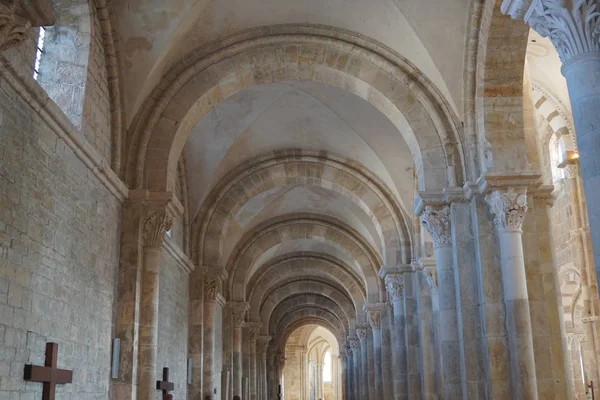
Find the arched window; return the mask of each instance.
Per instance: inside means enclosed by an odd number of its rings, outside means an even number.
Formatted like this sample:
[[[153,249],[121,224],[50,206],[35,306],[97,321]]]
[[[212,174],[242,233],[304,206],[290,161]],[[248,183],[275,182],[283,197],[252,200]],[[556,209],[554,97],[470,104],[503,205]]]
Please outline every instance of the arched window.
[[[323,363],[323,382],[331,382],[332,380],[332,365],[331,352],[327,351],[324,356]]]
[[[87,70],[91,46],[92,24],[90,0],[54,0],[53,4],[56,17],[56,25],[39,28],[33,76],[41,86],[77,128],[82,128],[83,108],[87,77]]]

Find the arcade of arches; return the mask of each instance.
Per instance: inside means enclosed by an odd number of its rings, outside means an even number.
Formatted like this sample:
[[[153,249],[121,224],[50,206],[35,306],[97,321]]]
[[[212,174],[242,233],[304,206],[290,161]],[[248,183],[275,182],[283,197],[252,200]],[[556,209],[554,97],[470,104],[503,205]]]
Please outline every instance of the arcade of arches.
[[[56,399],[176,400],[460,400],[543,400],[592,399],[600,386],[600,306],[597,281],[600,255],[600,0],[175,0],[0,0],[0,400],[51,399],[41,383],[24,381],[24,364],[44,365],[46,343],[58,344],[57,368],[73,371],[72,382],[56,385]]]

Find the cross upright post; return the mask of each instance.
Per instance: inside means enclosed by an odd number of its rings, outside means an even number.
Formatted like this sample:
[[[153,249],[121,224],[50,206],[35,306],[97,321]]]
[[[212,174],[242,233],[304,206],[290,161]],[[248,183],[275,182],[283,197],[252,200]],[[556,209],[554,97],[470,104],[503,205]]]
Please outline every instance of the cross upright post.
[[[46,347],[45,360],[44,366],[37,366],[29,364],[25,365],[24,370],[24,379],[27,381],[43,383],[43,391],[42,400],[55,400],[55,390],[57,384],[64,384],[72,382],[72,371],[69,370],[57,369],[58,343],[47,343]]]
[[[169,392],[174,390],[174,383],[170,382],[169,381],[169,368],[164,367],[166,368],[163,368],[163,377],[162,381],[157,381],[156,385],[156,389],[162,391],[163,395],[163,399],[168,399],[169,393]]]

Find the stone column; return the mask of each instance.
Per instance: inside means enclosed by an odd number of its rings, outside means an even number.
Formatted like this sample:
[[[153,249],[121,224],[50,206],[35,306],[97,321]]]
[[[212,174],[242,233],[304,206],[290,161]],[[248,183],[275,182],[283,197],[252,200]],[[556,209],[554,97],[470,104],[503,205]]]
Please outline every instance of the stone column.
[[[257,342],[260,331],[260,323],[254,322],[249,322],[245,324],[248,326],[249,340],[249,354],[248,352],[249,360],[249,370],[250,392],[250,400],[256,400],[258,392],[257,387]]]
[[[345,349],[346,354],[348,362],[348,398],[351,400],[357,400],[355,393],[356,391],[356,385],[357,383],[355,371],[353,367],[353,352],[352,347],[348,345]],[[318,392],[317,390],[317,400],[318,398]]]
[[[361,348],[361,358],[360,378],[361,383],[360,388],[361,392],[360,399],[368,399],[370,395],[369,375],[368,352],[368,345],[367,336],[368,332],[367,325],[362,324],[357,326],[356,330],[358,339],[359,339]]]
[[[522,225],[527,209],[527,197],[525,188],[511,189],[504,190],[495,190],[485,198],[494,216],[495,227],[499,240],[506,324],[509,345],[511,386],[512,397],[524,400],[537,399],[538,395],[528,292],[522,241]]]
[[[586,372],[591,380],[600,382],[599,366],[600,348],[600,311],[593,256],[591,246],[586,206],[580,177],[579,164],[579,158],[569,157],[558,166],[565,170],[565,182],[570,186],[569,190],[575,206],[573,208],[577,223],[571,229],[572,236],[577,242],[577,249],[576,253],[580,254],[577,264],[579,265],[581,272],[581,279],[583,302],[583,318],[587,339],[582,345],[582,349]]]
[[[249,308],[249,304],[242,302],[229,302],[228,305],[231,309],[232,313],[233,333],[233,363],[232,376],[233,386],[233,396],[242,396],[243,369],[242,363],[243,353],[243,334],[242,330],[246,313]]]
[[[382,370],[383,392],[383,398],[392,400],[394,395],[393,386],[393,374],[392,365],[393,355],[391,339],[391,312],[390,308],[386,303],[386,308],[382,313]]]
[[[159,293],[160,263],[162,244],[165,234],[172,224],[172,219],[165,210],[153,210],[148,212],[144,219],[143,226],[143,259],[141,281],[141,288],[138,351],[138,373],[137,398],[151,398],[156,390],[158,323]]]
[[[450,208],[446,205],[431,206],[427,205],[420,217],[422,226],[428,231],[433,241],[436,261],[436,271],[438,287],[440,310],[440,329],[442,346],[441,350],[443,375],[443,394],[445,399],[461,399],[464,395],[463,387],[461,382],[465,380],[462,374],[461,361],[463,357],[461,350],[459,331],[458,316],[452,247],[452,237],[450,219]]]
[[[382,268],[379,275],[384,278],[388,296],[392,303],[394,340],[393,364],[393,379],[395,400],[408,400],[408,383],[406,339],[403,295],[404,285],[404,277],[398,268]]]
[[[352,351],[352,359],[348,361],[350,361],[352,365],[353,386],[353,390],[352,395],[356,400],[361,399],[361,387],[365,384],[361,381],[360,374],[361,358],[360,360],[361,350],[361,345],[359,339],[356,337],[349,337],[348,339],[350,347]]]
[[[214,276],[206,276],[204,283],[204,324],[203,347],[203,399],[207,396],[214,397],[214,389],[217,389],[217,396],[220,396],[220,391],[222,360],[222,351],[220,338],[222,329],[222,312],[225,301],[223,297],[220,293],[221,287],[221,278]]]
[[[373,351],[374,379],[375,395],[374,400],[383,400],[383,384],[382,361],[382,342],[381,319],[381,311],[385,308],[385,304],[377,304],[367,305],[366,309],[373,334]]]
[[[271,340],[271,336],[259,336],[257,340],[258,379],[258,400],[267,400],[267,351]]]
[[[408,378],[409,398],[414,400],[423,398],[423,378],[421,364],[420,325],[420,321],[418,313],[418,280],[416,274],[411,267],[411,272],[404,272],[404,306],[406,343],[407,347],[408,371]]]
[[[536,31],[553,42],[563,63],[562,72],[567,81],[580,158],[582,176],[585,189],[585,196],[589,205],[600,204],[600,127],[600,54],[600,20],[596,14],[600,6],[600,0],[574,0],[568,1],[546,0],[502,0],[502,12],[509,14],[514,18],[523,19]],[[600,209],[591,207],[588,209],[597,280],[600,276]]]
[[[348,395],[348,391],[349,383],[348,374],[350,361],[347,356],[347,355],[344,348],[344,353],[340,356],[342,360],[343,376],[343,380],[344,384],[343,389],[343,399],[346,400],[350,400],[350,397]]]
[[[277,373],[276,356],[277,350],[275,344],[269,344],[267,351],[267,377],[268,381],[267,390],[268,400],[277,399]]]

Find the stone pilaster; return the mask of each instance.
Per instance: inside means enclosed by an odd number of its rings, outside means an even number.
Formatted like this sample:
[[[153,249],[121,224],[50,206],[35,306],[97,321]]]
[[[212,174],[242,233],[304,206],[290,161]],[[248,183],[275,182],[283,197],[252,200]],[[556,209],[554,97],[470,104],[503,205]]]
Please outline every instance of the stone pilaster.
[[[359,324],[356,329],[357,336],[360,342],[361,350],[361,365],[360,372],[361,374],[360,379],[361,383],[360,387],[361,393],[361,399],[370,398],[372,388],[369,381],[369,370],[368,353],[369,355],[368,346],[368,342],[367,338],[368,334],[368,325],[364,324]]]
[[[250,400],[256,400],[258,395],[258,387],[257,383],[258,379],[257,366],[258,368],[257,347],[257,341],[260,334],[260,330],[261,324],[258,322],[246,322],[246,326],[248,327],[248,340],[249,350],[248,354],[249,358],[249,368],[250,390]]]
[[[352,394],[353,398],[357,399],[361,399],[361,386],[365,383],[361,382],[360,376],[361,358],[361,345],[359,339],[356,337],[348,337],[348,342],[351,350],[352,358],[348,360],[351,364],[353,380],[353,387]]]
[[[233,333],[233,371],[232,375],[233,385],[233,395],[242,396],[243,369],[242,363],[243,353],[243,334],[242,329],[244,325],[245,315],[249,308],[248,303],[242,302],[228,302],[228,306],[230,307],[232,315]]]
[[[466,381],[461,363],[464,357],[459,336],[459,326],[458,305],[456,295],[455,275],[453,257],[450,209],[447,205],[441,205],[431,206],[427,205],[420,217],[422,226],[428,231],[433,241],[436,261],[436,273],[440,304],[440,320],[441,346],[443,377],[443,393],[445,398],[452,399],[462,399],[465,393],[462,382]]]
[[[357,383],[357,379],[355,371],[353,367],[353,362],[354,356],[352,347],[349,345],[345,347],[346,356],[348,361],[348,399],[353,400],[357,400],[356,393]],[[318,399],[322,390],[322,385],[319,383],[317,385],[317,397]],[[317,371],[317,383],[320,382],[319,371]],[[319,364],[317,362],[317,367]]]
[[[394,330],[393,359],[392,363],[394,372],[393,377],[394,392],[396,400],[408,400],[408,358],[406,342],[404,304],[403,300],[404,284],[404,275],[398,270],[381,269],[380,274],[384,279],[389,300],[392,302],[393,324]]]
[[[271,340],[271,336],[259,336],[257,339],[256,349],[258,364],[257,371],[258,369],[258,385],[258,397],[257,395],[258,400],[267,400],[267,351]]]
[[[181,214],[184,210],[171,193],[153,193],[141,190],[130,192],[129,198],[124,205],[121,234],[121,248],[116,311],[115,336],[121,339],[120,371],[119,378],[111,385],[111,397],[126,399],[149,395],[155,391],[158,329],[159,272],[163,238],[172,221],[172,217]]]
[[[510,188],[509,189],[495,190],[486,196],[486,200],[494,217],[494,223],[499,240],[504,300],[510,359],[511,392],[513,397],[525,400],[533,400],[538,398],[536,374],[529,303],[522,240],[522,225],[528,208],[527,203],[527,188]]]
[[[382,342],[381,319],[381,312],[385,309],[386,305],[382,303],[376,304],[369,304],[365,306],[365,308],[367,315],[373,334],[373,363],[374,367],[373,374],[374,372],[375,400],[383,400],[383,374],[382,370],[383,366],[382,361]]]
[[[165,207],[147,210],[142,224],[143,252],[143,265],[141,279],[141,288],[138,351],[138,375],[137,398],[150,398],[155,392],[156,388],[158,328],[159,294],[160,262],[163,241],[165,233],[171,228],[172,220]]]
[[[214,389],[217,389],[217,395],[220,396],[220,390],[222,363],[222,348],[221,344],[222,324],[222,314],[225,301],[221,293],[222,281],[222,277],[215,275],[216,271],[210,271],[205,278],[203,290],[204,296],[204,308],[203,359],[203,399],[207,396],[214,396]]]

